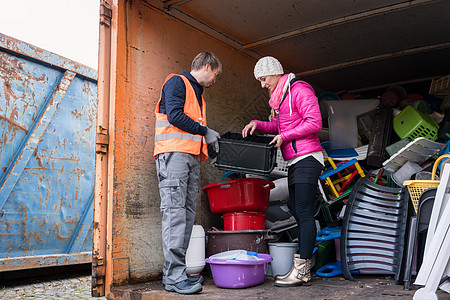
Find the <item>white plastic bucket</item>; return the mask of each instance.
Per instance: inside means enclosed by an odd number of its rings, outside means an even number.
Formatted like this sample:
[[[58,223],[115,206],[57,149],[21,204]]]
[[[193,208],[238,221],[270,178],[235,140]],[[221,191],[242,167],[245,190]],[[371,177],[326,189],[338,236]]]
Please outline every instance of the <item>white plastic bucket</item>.
[[[293,257],[296,252],[297,254],[298,244],[296,243],[279,242],[277,243],[269,243],[269,252],[273,259],[271,263],[272,275],[273,276],[286,274],[291,268],[293,264]]]
[[[186,273],[193,275],[198,275],[204,269],[205,265],[205,231],[201,225],[194,225],[190,239],[189,245],[187,250],[185,259],[186,263]]]

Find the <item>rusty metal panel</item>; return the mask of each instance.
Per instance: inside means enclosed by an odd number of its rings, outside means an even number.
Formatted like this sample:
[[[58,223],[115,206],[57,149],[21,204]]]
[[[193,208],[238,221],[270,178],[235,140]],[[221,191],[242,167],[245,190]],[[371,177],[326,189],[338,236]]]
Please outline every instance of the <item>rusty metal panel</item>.
[[[97,76],[95,71],[87,67],[49,52],[0,34],[0,271],[34,268],[45,266],[83,263],[91,261],[94,185],[95,141],[97,85]]]

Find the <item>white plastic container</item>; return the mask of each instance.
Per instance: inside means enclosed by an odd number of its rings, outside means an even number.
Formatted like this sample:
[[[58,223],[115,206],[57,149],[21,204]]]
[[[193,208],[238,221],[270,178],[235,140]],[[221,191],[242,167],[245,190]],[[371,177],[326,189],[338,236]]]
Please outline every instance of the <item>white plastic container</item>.
[[[271,263],[270,263],[272,271],[272,276],[281,275],[286,274],[291,268],[293,264],[293,257],[296,252],[297,254],[298,244],[296,243],[279,242],[277,243],[269,243],[269,252],[273,259]]]
[[[335,100],[326,100],[322,101],[327,109],[328,116],[330,147],[331,150],[354,148],[358,147],[358,134],[357,117],[374,110],[379,104],[379,99],[359,99],[357,100],[347,100],[343,101]]]
[[[205,231],[201,225],[194,225],[191,236],[185,259],[186,263],[186,273],[194,276],[199,274],[204,269],[205,265]]]

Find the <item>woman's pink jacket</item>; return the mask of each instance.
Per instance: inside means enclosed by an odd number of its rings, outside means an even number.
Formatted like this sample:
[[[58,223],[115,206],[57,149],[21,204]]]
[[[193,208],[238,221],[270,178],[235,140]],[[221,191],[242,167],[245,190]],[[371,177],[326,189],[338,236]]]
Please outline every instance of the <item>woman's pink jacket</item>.
[[[318,136],[318,133],[322,126],[322,120],[318,100],[312,87],[307,83],[303,81],[295,81],[291,86],[280,106],[279,113],[269,122],[253,120],[257,125],[256,129],[265,133],[281,135],[283,142],[281,146],[282,153],[285,160],[290,160],[296,157],[310,153],[322,150]]]

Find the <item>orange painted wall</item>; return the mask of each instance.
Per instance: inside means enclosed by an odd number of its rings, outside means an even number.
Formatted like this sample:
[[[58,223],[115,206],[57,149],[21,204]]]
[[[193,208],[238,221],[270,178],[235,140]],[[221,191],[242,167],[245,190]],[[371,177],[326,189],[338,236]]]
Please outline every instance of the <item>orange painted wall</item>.
[[[205,91],[204,96],[207,103],[207,111],[208,125],[220,133],[231,131],[240,131],[252,118],[266,119],[269,114],[268,95],[260,86],[253,76],[254,59],[201,32],[194,29],[166,14],[161,13],[142,1],[119,1],[119,8],[116,80],[114,162],[114,188],[113,218],[112,246],[113,266],[113,284],[148,280],[160,276],[163,262],[161,243],[161,215],[159,209],[160,201],[153,153],[154,127],[154,108],[160,94],[160,88],[166,76],[171,73],[181,73],[185,68],[189,70],[191,62],[196,54],[205,50],[214,52],[223,63],[223,71],[215,85]],[[207,230],[213,225],[220,225],[220,219],[210,213],[208,201],[205,195],[200,191],[196,222]],[[211,166],[208,160],[202,165],[201,186],[218,181],[224,172],[217,170]]]

